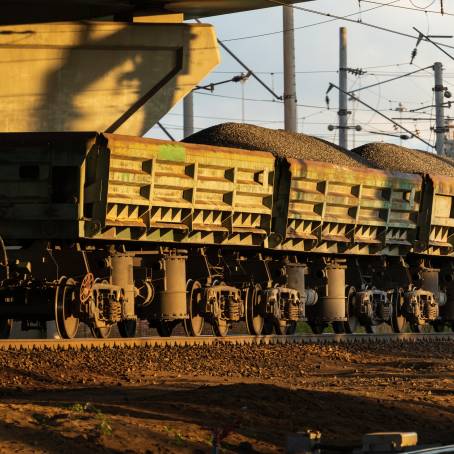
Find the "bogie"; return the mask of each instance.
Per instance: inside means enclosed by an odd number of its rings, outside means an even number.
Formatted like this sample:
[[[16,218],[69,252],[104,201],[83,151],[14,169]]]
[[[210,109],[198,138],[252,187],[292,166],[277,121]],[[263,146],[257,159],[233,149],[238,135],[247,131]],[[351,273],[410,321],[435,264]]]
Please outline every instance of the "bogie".
[[[375,169],[349,168],[340,169],[328,163],[277,158],[270,153],[160,142],[105,134],[85,133],[69,135],[3,135],[0,153],[10,167],[11,178],[0,179],[0,193],[9,195],[0,233],[0,337],[9,337],[13,319],[28,327],[55,321],[60,338],[76,337],[80,323],[86,324],[96,338],[108,336],[115,325],[122,337],[134,337],[139,320],[145,320],[163,336],[170,336],[181,323],[189,336],[201,336],[206,322],[216,336],[226,336],[235,324],[244,322],[250,335],[294,335],[299,322],[307,321],[314,332],[321,333],[330,325],[335,333],[427,331],[453,325],[454,316],[454,263],[449,255],[454,247],[453,228],[439,220],[452,216],[448,208],[454,201],[453,180],[431,175],[398,174]],[[61,179],[55,177],[64,165],[72,169],[65,189],[57,186]],[[11,187],[26,187],[28,197],[11,192]],[[49,153],[24,153],[16,159],[24,146]],[[122,156],[121,173],[117,164],[118,156]],[[434,207],[441,211],[435,217]]]

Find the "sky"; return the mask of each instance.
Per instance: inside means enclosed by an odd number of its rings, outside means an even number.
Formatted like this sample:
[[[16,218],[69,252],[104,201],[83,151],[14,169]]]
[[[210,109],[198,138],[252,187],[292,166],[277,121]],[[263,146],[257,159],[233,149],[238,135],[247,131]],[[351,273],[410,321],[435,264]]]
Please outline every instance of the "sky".
[[[316,0],[295,4],[301,7],[343,17],[352,14],[353,23],[294,9],[298,108],[298,131],[338,143],[338,130],[328,131],[328,125],[337,125],[338,94],[334,88],[329,94],[330,108],[326,107],[325,96],[330,82],[338,84],[339,50],[339,28],[343,26],[348,29],[348,68],[362,68],[365,74],[361,76],[349,75],[348,85],[351,90],[377,83],[441,62],[444,68],[444,85],[454,93],[454,61],[430,43],[422,42],[418,47],[418,52],[413,65],[409,64],[416,41],[415,27],[425,34],[449,36],[454,33],[454,0],[443,0],[445,15],[440,14],[441,0]],[[282,7],[265,9],[204,19],[216,27],[218,37],[281,96],[283,91]],[[198,91],[194,94],[195,130],[203,129],[212,125],[229,121],[244,122],[272,128],[283,128],[283,104],[274,100],[267,91],[252,78],[244,83],[230,83],[216,87],[214,93]],[[361,91],[360,99],[389,117],[396,118],[399,123],[431,144],[435,142],[434,132],[430,130],[434,125],[433,92],[434,76],[431,68],[413,75]],[[391,123],[369,109],[355,102],[349,102],[349,125],[362,127],[362,132],[349,132],[349,149],[370,142],[385,141],[430,151],[434,150],[416,138],[407,140],[380,134],[385,133],[399,136],[403,131],[396,131]],[[226,52],[221,51],[222,63],[205,79],[204,83],[226,80],[245,71]],[[180,103],[160,121],[178,141],[183,138],[182,103]],[[415,36],[411,38],[368,27],[365,22]],[[454,57],[454,37],[443,37],[436,40],[452,47],[444,49]],[[158,127],[153,127],[146,136],[158,138],[167,138]],[[454,117],[454,106],[445,110],[445,115]],[[429,106],[418,113],[408,111]]]

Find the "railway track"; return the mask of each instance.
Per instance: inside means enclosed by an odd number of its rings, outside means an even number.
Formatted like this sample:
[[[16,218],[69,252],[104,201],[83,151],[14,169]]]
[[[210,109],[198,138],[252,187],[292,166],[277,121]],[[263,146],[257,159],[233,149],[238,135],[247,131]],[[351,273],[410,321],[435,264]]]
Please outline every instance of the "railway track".
[[[162,347],[209,346],[221,344],[246,345],[299,344],[331,344],[412,342],[454,341],[454,333],[414,333],[364,334],[327,334],[315,335],[311,334],[286,336],[276,335],[265,336],[233,335],[225,337],[202,336],[198,337],[154,337],[132,338],[127,339],[119,338],[100,339],[96,338],[80,338],[68,340],[54,339],[16,339],[0,340],[0,350],[34,350],[51,349],[55,350],[64,349],[118,348],[135,347]]]

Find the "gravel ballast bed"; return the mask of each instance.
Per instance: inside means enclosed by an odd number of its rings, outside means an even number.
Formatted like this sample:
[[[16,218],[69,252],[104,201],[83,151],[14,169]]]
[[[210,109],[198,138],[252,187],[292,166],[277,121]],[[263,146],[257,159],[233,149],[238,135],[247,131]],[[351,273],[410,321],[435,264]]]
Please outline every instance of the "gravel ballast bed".
[[[265,151],[270,152],[279,157],[313,160],[344,166],[365,168],[373,166],[360,156],[331,143],[308,135],[291,133],[281,130],[270,129],[248,124],[224,123],[200,131],[186,138],[183,142],[235,148],[256,151]]]
[[[370,162],[378,168],[388,170],[398,171],[408,173],[428,173],[454,177],[454,166],[448,159],[435,155],[435,154],[384,143],[370,143],[351,150]]]

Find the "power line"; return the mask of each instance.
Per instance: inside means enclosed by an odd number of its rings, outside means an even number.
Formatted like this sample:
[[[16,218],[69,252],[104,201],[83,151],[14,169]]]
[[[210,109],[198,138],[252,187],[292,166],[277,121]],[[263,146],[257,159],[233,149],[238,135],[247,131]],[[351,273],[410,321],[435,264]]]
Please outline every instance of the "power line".
[[[227,99],[238,100],[243,100],[243,97],[238,97],[226,95],[221,95],[209,93],[198,92],[194,92],[195,95],[199,95],[208,96]],[[277,101],[270,99],[248,98],[244,98],[245,101],[256,102],[272,103],[277,104],[282,104],[282,101]],[[298,103],[296,106],[301,107],[327,110],[325,106],[315,105],[301,104]],[[357,109],[360,111],[370,111],[367,109]]]
[[[409,0],[412,5],[417,9],[422,10],[424,10],[430,7],[434,4],[436,0],[430,0],[430,3],[425,7],[420,7],[416,5],[415,4],[413,0]]]
[[[396,63],[392,64],[361,67],[365,70],[386,68],[404,66],[408,66],[410,65],[407,61],[402,63]],[[297,71],[296,70],[296,74],[309,74],[316,73],[314,74],[327,73],[338,73],[338,69],[328,70],[330,69],[315,69],[317,70]],[[284,72],[279,70],[277,71],[255,71],[256,74],[267,75],[280,75]],[[212,74],[237,74],[239,71],[212,71]],[[394,72],[385,72],[391,74]]]
[[[400,9],[409,10],[417,12],[421,12],[435,14],[440,14],[441,16],[441,11],[431,10],[415,7],[411,7],[399,5],[388,4],[384,4],[380,2],[368,0],[360,0],[361,2],[378,5],[387,6]],[[454,14],[445,12],[444,11],[443,15],[450,16],[454,16]]]
[[[236,61],[254,78],[256,79],[258,83],[268,91],[272,96],[278,100],[282,100],[283,96],[278,95],[259,77],[255,74],[253,70],[248,67],[244,62],[237,57],[235,53],[228,48],[220,39],[217,39],[217,43]],[[196,23],[203,24],[199,19],[195,19]]]
[[[289,8],[293,8],[297,10],[323,16],[335,18],[339,20],[344,20],[355,24],[364,26],[378,30],[405,37],[412,39],[416,39],[419,37],[402,32],[396,30],[362,21],[357,21],[347,18],[328,13],[325,13],[307,8],[299,6],[294,5],[290,5],[279,0],[265,0],[271,3],[277,5],[284,6]],[[442,47],[454,49],[454,46],[449,45],[438,42],[431,41]],[[429,41],[425,38],[423,38],[424,41]]]
[[[290,29],[286,30],[282,30],[274,32],[270,32],[259,34],[227,39],[221,40],[224,42],[228,42],[244,40],[263,37],[271,36],[284,33],[285,31],[298,30],[309,28],[320,25],[332,22],[339,20],[339,18],[334,18],[332,19],[323,21],[311,24],[303,25],[305,26],[294,27]],[[349,14],[342,17],[343,18],[347,18],[378,9],[400,1],[401,0],[393,0],[389,3],[378,6],[372,7],[366,10]]]
[[[238,122],[241,120],[236,117],[219,117],[198,115],[194,115],[194,118],[210,120],[214,120],[229,121]],[[249,123],[264,124],[282,124],[284,120],[269,120],[249,118],[249,119],[244,120]],[[328,121],[322,122],[311,122],[303,121],[307,125],[328,125],[329,123]],[[305,120],[310,117],[318,114],[325,113],[325,111],[314,113],[304,117],[299,117],[300,121],[301,119]],[[371,125],[385,125],[390,124],[387,122],[372,122]],[[167,115],[182,117],[184,114],[176,113],[168,113]],[[433,119],[420,119],[427,121]],[[420,120],[419,118],[414,120]]]
[[[419,33],[418,41],[422,39],[423,38],[427,41],[434,45],[434,46],[446,55],[452,60],[454,60],[454,57],[442,48],[439,43],[436,42],[430,39],[430,37],[424,34],[415,27],[412,28]]]
[[[352,90],[348,93],[354,93],[363,90],[369,89],[373,87],[387,83],[398,80],[402,78],[407,77],[428,69],[432,67],[433,66],[427,66],[429,67],[422,68],[409,73],[398,76],[384,81],[378,82],[374,84],[359,88],[355,90]]]
[[[208,96],[226,99],[237,100],[243,100],[243,98],[234,96],[226,95],[221,95],[209,93],[198,92],[194,92],[195,95],[199,95]],[[269,99],[249,98],[244,98],[245,101],[256,102],[260,102],[278,104],[282,104],[282,102]],[[325,106],[317,105],[301,104],[297,104],[298,107],[310,108],[315,109],[320,109],[325,112],[327,111],[334,112],[334,110],[328,110]],[[356,109],[357,111],[362,112],[370,112],[370,109]],[[425,114],[424,112],[420,112],[420,114]],[[389,109],[390,111],[393,109]],[[419,112],[414,112],[417,113]]]
[[[413,133],[389,117],[384,114],[353,95],[346,92],[344,92],[361,104],[367,107],[376,113],[389,121],[395,125],[413,136]],[[328,92],[331,88],[335,88],[340,91],[344,91],[341,88],[332,83],[331,82]],[[432,145],[423,139],[415,136],[419,140],[431,147],[434,148],[433,145]]]

